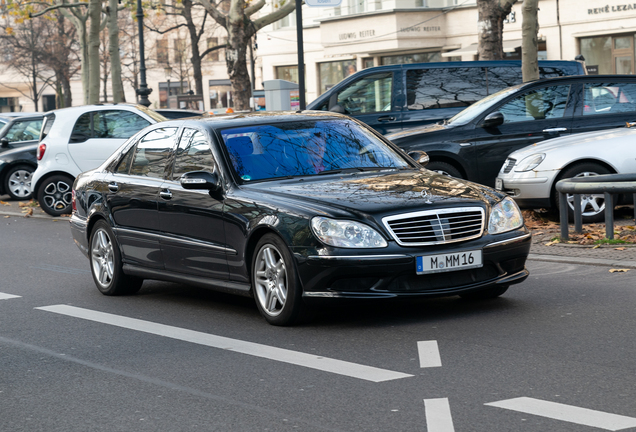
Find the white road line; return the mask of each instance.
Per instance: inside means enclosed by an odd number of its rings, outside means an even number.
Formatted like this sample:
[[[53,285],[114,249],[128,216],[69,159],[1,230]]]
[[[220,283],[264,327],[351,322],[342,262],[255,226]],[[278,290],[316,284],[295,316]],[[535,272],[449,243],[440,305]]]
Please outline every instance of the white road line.
[[[180,328],[132,318],[65,305],[53,305],[35,308],[41,310],[143,332],[198,344],[231,351],[319,370],[374,382],[381,382],[414,376],[406,374],[334,359],[269,346]]]
[[[435,367],[442,367],[441,359],[438,347],[437,341],[433,340],[434,341],[419,341],[417,344],[419,356],[420,364],[420,368]]]
[[[3,300],[17,298],[21,298],[21,296],[9,294],[3,293],[0,292],[0,300]]]
[[[448,398],[440,398],[436,399],[424,399],[426,420],[427,428],[427,432],[454,432],[454,428]]]
[[[613,431],[636,427],[636,418],[629,417],[583,408],[526,397],[522,397],[512,399],[489,403],[484,404],[487,405],[554,419],[597,428]]]

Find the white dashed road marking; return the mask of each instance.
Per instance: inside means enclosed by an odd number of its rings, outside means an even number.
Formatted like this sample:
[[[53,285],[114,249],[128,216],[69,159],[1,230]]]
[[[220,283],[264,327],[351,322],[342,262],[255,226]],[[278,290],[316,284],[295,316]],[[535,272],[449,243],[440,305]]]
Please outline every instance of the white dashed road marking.
[[[437,399],[424,399],[426,420],[427,432],[454,432],[454,428],[448,398],[439,398]]]
[[[417,344],[419,356],[420,364],[420,368],[435,367],[441,367],[442,365],[439,351],[437,341],[419,341]]]
[[[184,341],[282,362],[374,382],[381,382],[414,376],[412,375],[358,364],[284,349],[185,329],[137,319],[65,305],[54,305],[35,308],[41,310],[115,326]]]
[[[489,403],[484,404],[486,405],[554,419],[577,424],[613,431],[636,427],[636,418],[629,417],[583,408],[526,397],[522,397],[512,399]]]
[[[17,298],[21,298],[21,296],[9,294],[3,293],[0,292],[0,300],[3,300]]]

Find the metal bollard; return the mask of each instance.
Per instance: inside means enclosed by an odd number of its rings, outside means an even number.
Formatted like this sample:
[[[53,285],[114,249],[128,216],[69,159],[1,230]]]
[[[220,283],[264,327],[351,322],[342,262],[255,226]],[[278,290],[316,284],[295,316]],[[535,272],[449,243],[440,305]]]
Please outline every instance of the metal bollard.
[[[568,211],[567,194],[563,193],[559,193],[560,222],[561,240],[568,240],[569,238],[568,215]]]
[[[610,240],[614,238],[614,220],[613,216],[614,210],[614,204],[613,195],[608,192],[604,192],[605,204],[605,218],[606,234],[606,238]]]

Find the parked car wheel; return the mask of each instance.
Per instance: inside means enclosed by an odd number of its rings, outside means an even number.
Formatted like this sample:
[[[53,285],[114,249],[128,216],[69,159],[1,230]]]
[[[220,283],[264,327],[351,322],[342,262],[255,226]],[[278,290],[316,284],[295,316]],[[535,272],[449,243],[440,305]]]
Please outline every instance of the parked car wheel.
[[[11,197],[12,199],[21,200],[29,200],[32,196],[32,188],[31,179],[34,168],[29,165],[21,164],[10,168],[6,174],[4,181],[4,188]]]
[[[467,300],[483,300],[492,299],[500,296],[504,294],[508,290],[509,286],[497,286],[478,291],[462,294],[460,294],[460,297]]]
[[[53,175],[42,182],[37,191],[37,199],[42,209],[51,216],[59,216],[65,214],[70,214],[72,210],[72,192],[73,178],[63,175]]]
[[[583,223],[596,223],[604,220],[605,201],[604,194],[589,194],[581,196],[582,218]],[[574,165],[564,171],[559,179],[566,179],[571,178],[592,176],[606,174],[611,174],[611,171],[602,165],[592,162],[586,162]],[[574,196],[568,193],[567,197],[569,208],[569,218],[572,222],[574,218]],[[556,209],[559,206],[558,193],[555,191]]]
[[[89,253],[90,262],[93,278],[97,287],[102,294],[112,296],[116,295],[135,294],[141,287],[144,279],[128,276],[123,273],[121,256],[117,242],[113,232],[107,222],[101,220],[96,222],[91,235],[90,242]]]
[[[464,178],[459,170],[449,163],[441,161],[430,161],[425,167],[425,168],[439,173],[445,175],[458,178]]]
[[[298,321],[304,308],[301,289],[297,276],[294,261],[286,245],[280,238],[273,234],[266,234],[259,241],[255,249],[256,252],[252,264],[252,286],[253,294],[260,312],[270,324],[283,326],[293,324]]]

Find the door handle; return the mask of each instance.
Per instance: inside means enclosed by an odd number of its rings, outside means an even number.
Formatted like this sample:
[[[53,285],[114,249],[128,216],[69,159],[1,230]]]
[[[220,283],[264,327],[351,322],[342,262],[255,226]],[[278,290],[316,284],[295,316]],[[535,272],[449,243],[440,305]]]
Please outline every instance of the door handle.
[[[119,188],[119,186],[117,183],[113,182],[112,182],[108,184],[108,188],[110,192],[114,193],[118,192]]]
[[[556,133],[565,132],[569,129],[562,127],[559,127],[555,128],[544,129],[543,132],[544,133]]]
[[[382,122],[396,121],[396,117],[392,116],[383,116],[378,118],[377,121]]]
[[[163,189],[159,194],[161,198],[165,200],[169,200],[172,198],[172,194],[170,190],[166,189]]]

